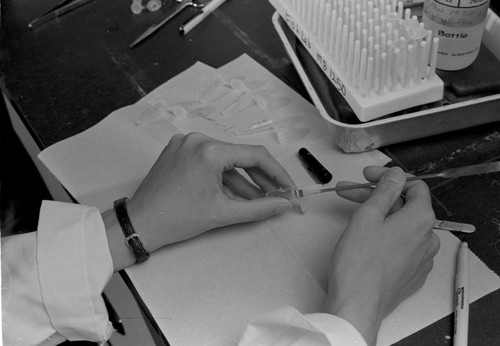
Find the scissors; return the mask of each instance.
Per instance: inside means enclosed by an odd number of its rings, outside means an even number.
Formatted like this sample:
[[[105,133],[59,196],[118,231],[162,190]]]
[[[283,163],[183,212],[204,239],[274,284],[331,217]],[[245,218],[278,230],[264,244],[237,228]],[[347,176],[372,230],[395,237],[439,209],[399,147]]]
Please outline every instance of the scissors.
[[[153,25],[149,28],[130,45],[130,48],[134,48],[136,46],[151,35],[177,15],[181,12],[188,7],[201,8],[206,5],[203,3],[199,3],[194,0],[189,0],[181,3],[178,7],[161,22]]]
[[[62,0],[55,6],[40,16],[31,21],[28,25],[29,29],[34,29],[44,23],[61,16],[93,0]]]

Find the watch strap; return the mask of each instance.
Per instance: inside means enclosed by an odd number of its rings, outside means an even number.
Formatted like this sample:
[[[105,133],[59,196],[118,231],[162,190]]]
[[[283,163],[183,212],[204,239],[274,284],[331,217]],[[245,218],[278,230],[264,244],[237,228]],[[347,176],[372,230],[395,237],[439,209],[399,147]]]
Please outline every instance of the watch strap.
[[[146,251],[139,236],[135,231],[130,220],[127,209],[127,204],[128,198],[124,197],[115,201],[114,206],[115,212],[119,223],[125,236],[125,241],[127,246],[133,253],[136,259],[136,263],[140,263],[148,259],[150,254]]]

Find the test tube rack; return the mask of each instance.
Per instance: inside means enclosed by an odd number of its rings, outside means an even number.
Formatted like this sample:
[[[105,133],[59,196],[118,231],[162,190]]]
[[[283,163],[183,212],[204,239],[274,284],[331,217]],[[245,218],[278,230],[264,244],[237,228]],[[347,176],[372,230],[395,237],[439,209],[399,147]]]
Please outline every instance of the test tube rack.
[[[404,9],[403,3],[391,0],[269,0],[295,35],[320,67],[331,83],[345,99],[361,122],[365,122],[403,110],[420,105],[437,101],[443,99],[444,83],[435,73],[439,39],[432,36],[432,31],[426,29],[411,12],[410,8]]]

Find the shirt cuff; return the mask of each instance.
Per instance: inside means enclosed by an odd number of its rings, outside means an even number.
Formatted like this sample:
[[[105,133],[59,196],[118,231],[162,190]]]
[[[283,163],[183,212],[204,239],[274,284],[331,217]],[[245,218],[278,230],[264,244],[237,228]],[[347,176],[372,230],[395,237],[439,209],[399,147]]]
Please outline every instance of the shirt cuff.
[[[314,314],[305,315],[305,318],[313,325],[324,333],[329,340],[331,345],[335,345],[368,346],[365,340],[355,327],[348,321],[337,316],[325,313],[316,313]]]
[[[328,346],[332,345],[339,346],[366,346],[367,344],[361,335],[350,323],[343,319],[336,316],[324,313],[320,313],[304,315],[291,306],[287,306],[282,308],[261,316],[249,324],[245,330],[239,344],[241,346],[246,346],[257,345],[261,346],[270,345],[280,345],[301,344],[315,346]]]
[[[37,255],[39,278],[44,304],[55,330],[69,340],[86,340],[100,342],[107,341],[113,332],[112,324],[108,320],[107,310],[101,295],[103,290],[113,273],[113,266],[106,235],[105,227],[98,209],[76,204],[72,204],[50,201],[44,201],[41,208],[39,221]]]

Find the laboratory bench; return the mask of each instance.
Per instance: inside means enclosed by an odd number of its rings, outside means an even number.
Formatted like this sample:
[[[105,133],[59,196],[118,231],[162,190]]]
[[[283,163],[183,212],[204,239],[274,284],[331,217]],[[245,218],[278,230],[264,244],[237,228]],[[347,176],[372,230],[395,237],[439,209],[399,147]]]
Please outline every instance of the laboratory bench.
[[[28,23],[59,1],[4,0],[0,5],[0,80],[12,123],[19,137],[35,162],[39,152],[53,144],[90,128],[118,108],[135,103],[157,87],[199,61],[214,67],[219,67],[246,53],[308,100],[308,93],[287,54],[271,22],[274,9],[266,0],[229,0],[186,36],[179,35],[178,27],[195,12],[189,7],[144,42],[133,49],[129,45],[152,24],[162,20],[176,2],[165,0],[160,11],[132,14],[129,1],[107,0],[95,0],[33,30],[28,29]],[[471,249],[492,270],[500,276],[500,173],[455,179],[429,181],[437,218],[474,224],[478,231],[465,237]],[[390,165],[397,165],[414,174],[424,174],[450,167],[500,160],[500,121],[442,134],[381,147],[381,151],[392,159]],[[470,323],[470,345],[486,345],[500,344],[500,291],[496,290],[471,304]],[[449,315],[401,341],[396,345],[450,345],[454,316]],[[41,163],[36,164],[55,199],[72,200]],[[151,316],[139,297],[135,296],[145,316]],[[122,272],[130,291],[135,294],[133,285]],[[168,335],[159,335],[160,342],[168,341]],[[156,330],[154,320],[150,320],[152,331]]]

